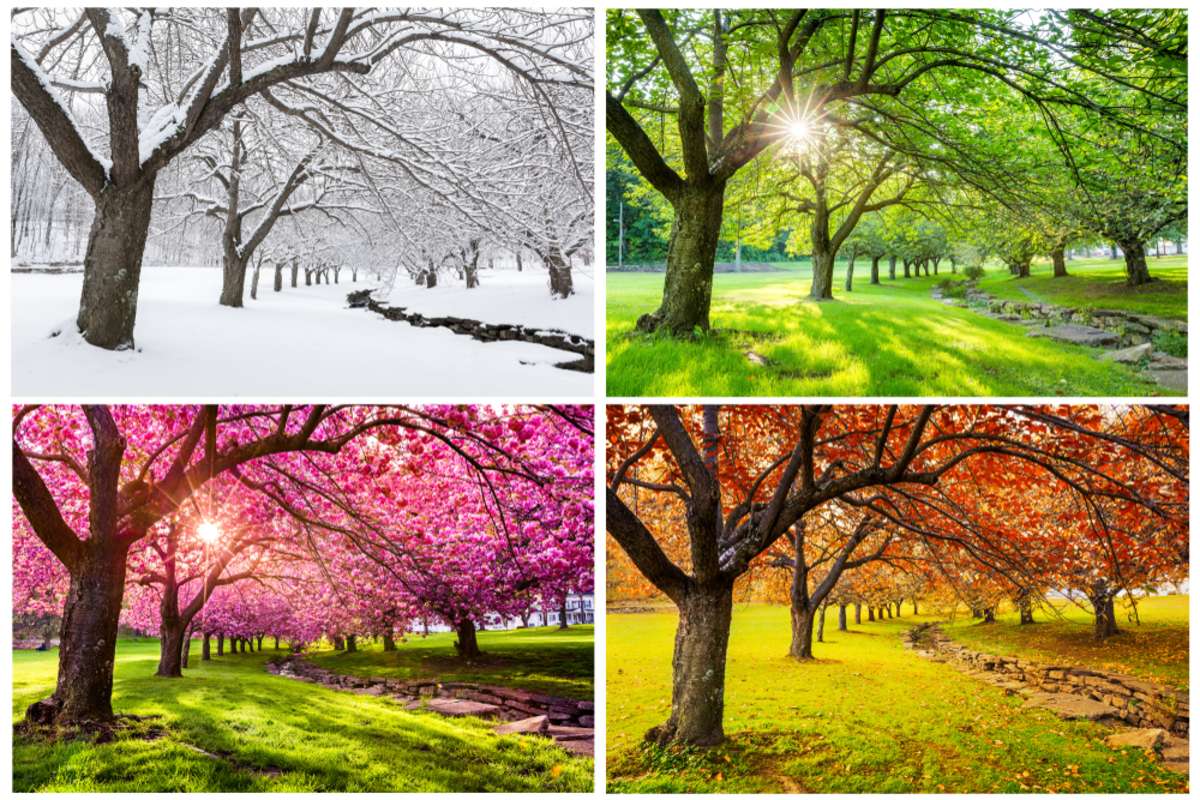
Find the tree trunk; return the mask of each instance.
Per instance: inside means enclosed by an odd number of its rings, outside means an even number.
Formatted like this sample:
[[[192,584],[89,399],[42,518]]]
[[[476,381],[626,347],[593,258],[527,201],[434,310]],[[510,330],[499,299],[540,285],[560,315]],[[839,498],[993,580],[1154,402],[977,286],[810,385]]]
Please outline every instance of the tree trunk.
[[[671,716],[665,723],[650,730],[646,736],[647,740],[662,744],[673,743],[707,746],[718,744],[724,739],[723,717],[726,658],[732,611],[732,581],[722,579],[709,583],[692,585],[686,595],[679,602],[679,619],[672,662],[673,679]]]
[[[1116,623],[1115,610],[1115,594],[1103,578],[1094,583],[1089,598],[1093,606],[1094,618],[1094,636],[1098,642],[1120,633]]]
[[[390,633],[386,633],[381,636],[383,645],[383,650],[386,652],[392,652],[396,651],[396,644],[393,635]]]
[[[896,276],[896,269],[897,257],[894,255],[889,255],[889,279],[895,280]]]
[[[217,633],[217,656],[224,656],[225,636],[223,633]]]
[[[332,641],[333,647],[335,651],[340,651],[344,649],[344,640],[339,636],[333,636]]]
[[[852,291],[853,281],[853,275],[855,262],[855,258],[852,254],[848,260],[845,283],[845,289],[848,293]]]
[[[91,722],[106,722],[113,719],[111,700],[116,636],[123,597],[126,551],[108,552],[92,550],[86,553],[71,579],[60,629],[60,646],[56,689],[53,695],[30,706],[25,718],[34,723],[73,724]]]
[[[243,303],[247,262],[237,251],[236,243],[231,242],[226,243],[223,261],[222,290],[220,296],[219,303],[224,306],[236,308],[243,308]]]
[[[1143,243],[1136,240],[1118,242],[1124,254],[1127,274],[1127,286],[1138,286],[1147,284],[1152,280],[1146,262]]]
[[[276,292],[281,292],[283,285],[283,262],[277,262],[275,266],[273,285],[273,290]]]
[[[880,284],[879,267],[879,261],[881,260],[881,256],[872,256],[872,259],[870,275],[870,282],[872,285],[876,285]]]
[[[818,615],[816,639],[817,642],[824,643],[824,638],[823,638],[826,616],[827,605],[823,602],[819,608]]]
[[[202,653],[202,661],[211,661],[211,634],[207,632],[203,634]]]
[[[1175,248],[1174,255],[1183,255],[1183,246],[1182,239],[1175,239],[1173,243]]]
[[[265,634],[261,634],[257,636],[257,648],[260,653],[262,648],[263,641]]]
[[[291,270],[291,287],[295,289],[298,285],[298,280],[299,266],[297,261],[293,259]]]
[[[848,631],[847,620],[847,603],[839,603],[838,610],[838,631]]]
[[[155,675],[161,677],[182,677],[181,648],[184,635],[184,625],[177,617],[171,620],[163,619],[160,623],[160,658]]]
[[[569,262],[563,255],[557,246],[552,246],[545,260],[546,266],[549,272],[550,292],[552,297],[566,298],[574,293],[571,266]]]
[[[911,603],[913,608],[913,615],[916,616],[919,614],[918,609],[918,602],[915,596],[909,599]]]
[[[873,606],[868,606],[868,621],[871,622],[875,621],[875,614]]]
[[[823,220],[819,225],[814,215],[813,231],[812,260],[812,281],[809,295],[809,299],[819,301],[833,299],[832,288],[835,255],[830,245]]]
[[[567,613],[568,613],[566,596],[564,595],[560,604],[560,617],[559,630],[565,630],[568,628]]]
[[[664,327],[672,336],[691,336],[696,329],[708,331],[714,264],[723,214],[724,182],[709,182],[696,186],[689,186],[681,191],[675,205],[671,236],[669,240],[662,303],[656,311],[641,316],[636,324],[640,331],[651,332]]]
[[[995,623],[995,608],[990,606],[983,609],[983,624]]]
[[[280,650],[280,637],[276,634],[273,638],[274,650]]]
[[[861,624],[862,618],[861,620],[862,603],[854,603],[854,620],[855,624]]]
[[[1053,266],[1053,277],[1067,277],[1068,273],[1066,268],[1064,247],[1058,247],[1051,250],[1051,255]]]
[[[345,641],[346,645],[346,653],[352,653],[357,652],[356,636],[353,633],[347,636]]]
[[[261,261],[255,265],[251,286],[251,299],[257,299],[257,292],[260,279],[261,265]]]
[[[185,669],[189,667],[190,657],[190,647],[193,630],[193,626],[189,624],[184,632],[181,644],[181,666]]]
[[[153,176],[142,179],[133,189],[107,188],[95,202],[95,212],[84,260],[84,276],[79,309],[76,321],[78,329],[89,344],[109,350],[133,349],[140,273],[152,208],[154,181]]]
[[[460,657],[467,659],[474,659],[482,655],[477,642],[476,627],[472,620],[466,618],[455,625],[457,639],[455,646]]]
[[[907,279],[912,277],[910,271],[911,261],[908,259],[903,259],[903,277]]]

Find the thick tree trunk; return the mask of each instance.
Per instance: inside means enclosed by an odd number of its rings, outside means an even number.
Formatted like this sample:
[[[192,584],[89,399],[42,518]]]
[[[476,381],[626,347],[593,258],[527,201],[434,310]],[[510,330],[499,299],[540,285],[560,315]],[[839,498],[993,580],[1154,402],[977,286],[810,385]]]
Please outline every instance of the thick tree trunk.
[[[352,653],[357,652],[357,644],[355,635],[351,634],[346,637],[346,653]]]
[[[53,695],[30,706],[25,717],[33,723],[73,724],[110,721],[113,717],[111,701],[116,638],[124,587],[126,554],[123,550],[116,553],[88,551],[71,577],[60,630],[60,647],[56,688]]]
[[[471,620],[467,619],[457,623],[455,627],[457,638],[455,645],[460,657],[467,659],[478,658],[481,654],[477,640],[475,623]]]
[[[838,631],[848,631],[847,620],[847,603],[840,603],[838,607]]]
[[[868,606],[868,621],[871,622],[875,621],[875,612],[873,606]]]
[[[238,253],[235,243],[229,242],[226,245],[223,260],[222,287],[219,303],[224,306],[236,308],[243,307],[244,300],[245,280],[247,265],[245,258]]]
[[[202,651],[202,661],[207,661],[211,660],[211,634],[207,632],[203,634]]]
[[[983,609],[983,624],[995,623],[995,608],[990,606]]]
[[[819,227],[815,221],[813,227],[812,266],[812,278],[809,299],[818,301],[829,300],[833,299],[832,288],[835,254],[830,246],[827,233],[824,233],[824,222]]]
[[[384,652],[392,652],[396,651],[396,644],[393,635],[390,633],[386,633],[381,636]]]
[[[283,262],[277,262],[275,267],[273,285],[274,292],[281,292],[283,287]]]
[[[662,744],[673,743],[707,746],[718,744],[724,739],[723,716],[726,659],[732,609],[732,580],[719,580],[711,583],[693,585],[679,604],[679,617],[672,663],[673,672],[672,709],[669,720],[646,733],[646,739]]]
[[[1144,245],[1141,241],[1132,240],[1118,242],[1124,254],[1127,274],[1127,286],[1138,286],[1146,284],[1152,280],[1147,266],[1144,249]]]
[[[298,285],[298,280],[299,266],[297,260],[293,259],[291,267],[291,287],[295,289]]]
[[[1116,624],[1115,607],[1115,594],[1109,587],[1106,581],[1102,579],[1094,583],[1089,598],[1093,606],[1094,618],[1094,636],[1096,640],[1102,641],[1121,632]]]
[[[903,267],[903,277],[907,279],[912,277],[910,272],[911,262],[909,259],[902,259]]]
[[[339,636],[333,636],[332,639],[332,644],[335,651],[339,651],[344,650],[344,646],[345,647],[343,638]]]
[[[870,282],[872,285],[876,285],[880,284],[879,267],[879,261],[881,260],[881,256],[872,256],[872,259],[870,275]]]
[[[559,630],[566,630],[568,627],[567,615],[568,611],[567,606],[567,602],[565,594],[560,603],[560,615]]]
[[[217,633],[217,656],[224,656],[225,644],[225,635],[222,633]]]
[[[660,307],[656,311],[640,316],[637,329],[648,332],[663,328],[675,336],[691,336],[696,329],[708,331],[714,264],[723,213],[724,182],[707,182],[699,186],[690,186],[684,189],[675,203],[672,231],[669,239],[663,297]]]
[[[105,349],[120,350],[133,348],[140,273],[152,208],[154,181],[152,176],[142,180],[135,188],[122,190],[108,187],[95,202],[95,212],[84,259],[84,276],[79,309],[76,320],[78,329],[88,343]]]
[[[169,620],[163,620],[160,624],[160,659],[155,675],[161,677],[182,677],[181,650],[184,633],[184,627],[179,619]]]
[[[861,624],[862,618],[861,620],[862,603],[854,603],[854,620],[855,624]]]
[[[1068,277],[1066,265],[1064,247],[1057,247],[1051,251],[1051,257],[1053,265],[1053,277]]]
[[[897,258],[895,255],[891,255],[888,257],[889,261],[889,279],[895,280],[896,276],[896,268]]]

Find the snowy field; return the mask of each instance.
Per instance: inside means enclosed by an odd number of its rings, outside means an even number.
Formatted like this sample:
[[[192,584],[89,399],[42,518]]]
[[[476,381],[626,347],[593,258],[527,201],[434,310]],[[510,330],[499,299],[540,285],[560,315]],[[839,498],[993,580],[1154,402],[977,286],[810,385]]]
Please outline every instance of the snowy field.
[[[88,346],[73,329],[83,275],[13,274],[13,390],[22,397],[272,397],[365,399],[414,396],[500,396],[549,398],[591,396],[593,375],[558,369],[552,364],[575,359],[575,354],[521,342],[485,343],[441,329],[420,329],[345,305],[347,293],[373,284],[352,282],[346,269],[339,285],[291,286],[288,274],[281,294],[272,292],[272,273],[263,272],[258,301],[249,300],[249,277],[245,309],[218,306],[221,278],[219,268],[149,268],[143,269],[134,351],[111,352]],[[390,302],[416,311],[565,329],[593,338],[593,281],[582,273],[576,273],[576,295],[566,300],[550,300],[544,270],[517,271],[480,270],[481,287],[469,291],[453,280],[433,290],[422,290],[398,275]]]

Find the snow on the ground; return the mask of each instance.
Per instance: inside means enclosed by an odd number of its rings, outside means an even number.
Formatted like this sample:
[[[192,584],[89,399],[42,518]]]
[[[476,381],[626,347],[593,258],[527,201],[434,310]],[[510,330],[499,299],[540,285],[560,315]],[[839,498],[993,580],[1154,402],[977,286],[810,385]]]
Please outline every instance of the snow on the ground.
[[[336,285],[290,287],[290,274],[281,293],[272,292],[273,273],[263,272],[258,300],[249,300],[249,276],[245,309],[218,306],[221,269],[149,267],[143,270],[133,351],[111,352],[87,345],[74,329],[83,275],[13,274],[13,393],[26,397],[117,398],[287,397],[299,400],[320,398],[379,399],[411,396],[552,398],[591,395],[593,375],[554,368],[553,364],[576,359],[576,354],[521,342],[485,343],[441,329],[419,329],[346,304],[347,292],[374,284],[351,283],[348,269]],[[552,301],[544,294],[540,304],[522,299],[529,320],[509,320],[581,330],[591,337],[591,300]],[[559,305],[589,322],[560,317]],[[447,303],[455,293],[468,294],[461,286],[446,288]],[[489,302],[504,304],[497,284]],[[484,274],[495,285],[499,270]],[[457,315],[472,316],[464,306]],[[524,299],[524,288],[512,293]]]
[[[593,295],[594,283],[590,275],[577,268],[573,270],[574,295],[565,299],[550,299],[547,272],[543,269],[528,269],[518,272],[513,268],[479,269],[480,286],[468,290],[452,275],[439,275],[439,283],[432,290],[418,285],[404,273],[397,275],[388,304],[430,316],[451,315],[495,324],[504,323],[561,329],[594,339],[593,314]]]

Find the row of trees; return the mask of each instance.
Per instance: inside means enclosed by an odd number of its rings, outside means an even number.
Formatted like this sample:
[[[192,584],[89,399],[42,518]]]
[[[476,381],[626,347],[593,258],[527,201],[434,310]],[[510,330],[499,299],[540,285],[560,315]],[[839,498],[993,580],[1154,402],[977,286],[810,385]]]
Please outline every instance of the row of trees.
[[[608,531],[621,554],[615,573],[636,591],[663,593],[678,606],[671,717],[648,735],[655,740],[710,744],[722,740],[725,653],[735,592],[759,581],[787,595],[791,608],[791,656],[811,659],[814,624],[827,606],[860,604],[875,610],[915,597],[954,596],[986,617],[1003,598],[1029,610],[1050,593],[1072,593],[1093,610],[1100,639],[1115,633],[1114,598],[1186,576],[1188,556],[1188,414],[1185,408],[1097,406],[795,406],[617,407],[609,407],[606,502]]]
[[[477,656],[476,625],[493,615],[517,619],[533,605],[560,604],[570,592],[590,591],[592,577],[592,411],[582,407],[393,406],[255,406],[21,407],[14,416],[14,608],[20,613],[61,615],[59,667],[55,693],[30,708],[28,718],[40,723],[81,724],[111,721],[112,668],[118,627],[122,622],[161,636],[159,675],[179,677],[191,632],[245,639],[271,634],[301,646],[325,636],[401,635],[423,620],[435,619],[455,628],[462,655]]]
[[[20,239],[35,248],[39,240],[52,259],[83,246],[84,283],[77,323],[88,343],[112,350],[132,346],[140,272],[147,248],[182,263],[205,261],[216,250],[225,273],[220,303],[241,306],[247,268],[260,252],[298,247],[309,253],[363,241],[396,269],[398,261],[418,262],[427,243],[446,234],[458,244],[476,237],[515,243],[540,253],[551,271],[584,247],[577,229],[591,217],[592,18],[584,12],[446,9],[178,9],[110,10],[23,9],[14,14],[11,53],[14,94],[21,107],[14,116],[13,231],[45,227],[45,237]],[[89,233],[78,228],[92,209]],[[286,237],[272,235],[282,224],[290,228]]]
[[[1048,11],[1002,10],[835,10],[617,11],[609,12],[606,125],[644,185],[633,195],[659,208],[671,227],[662,306],[639,320],[639,328],[685,335],[708,327],[712,266],[722,232],[763,247],[783,229],[792,230],[792,251],[812,253],[814,269],[811,297],[831,298],[832,264],[862,219],[898,206],[937,220],[955,219],[954,234],[1001,225],[1011,231],[993,247],[1056,254],[1075,239],[1102,238],[1121,247],[1131,285],[1148,282],[1145,246],[1186,219],[1186,13],[1178,10]],[[738,210],[736,227],[727,218],[730,207]]]

